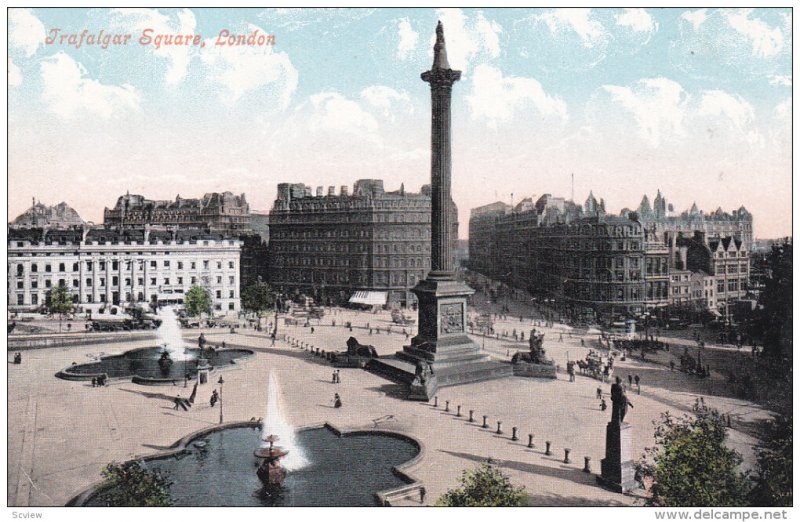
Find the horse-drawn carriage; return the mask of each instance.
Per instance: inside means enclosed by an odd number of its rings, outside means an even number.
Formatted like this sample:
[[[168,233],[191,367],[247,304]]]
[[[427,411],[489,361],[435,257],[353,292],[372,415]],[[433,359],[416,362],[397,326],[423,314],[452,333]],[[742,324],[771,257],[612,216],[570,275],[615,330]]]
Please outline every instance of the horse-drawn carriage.
[[[610,378],[613,371],[610,361],[606,363],[601,356],[595,352],[591,351],[585,360],[578,360],[577,364],[581,374],[590,376],[596,379],[602,380],[604,381]]]

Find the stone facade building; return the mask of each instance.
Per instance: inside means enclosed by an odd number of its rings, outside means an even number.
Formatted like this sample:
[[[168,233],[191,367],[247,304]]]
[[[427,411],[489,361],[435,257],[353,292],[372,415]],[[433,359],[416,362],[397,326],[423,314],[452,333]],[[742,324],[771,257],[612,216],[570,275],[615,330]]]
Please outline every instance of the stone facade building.
[[[425,278],[430,269],[431,213],[430,187],[424,186],[419,194],[406,192],[403,186],[397,191],[385,192],[382,180],[366,180],[356,181],[352,195],[344,185],[337,194],[334,186],[325,191],[319,186],[313,195],[311,188],[302,184],[279,183],[277,198],[269,215],[270,237],[269,279],[272,286],[282,292],[311,296],[321,303],[359,302],[361,298],[370,298],[370,304],[409,306],[415,302],[415,296],[409,291],[419,281]],[[450,223],[457,238],[456,206],[451,202]]]
[[[679,214],[675,213],[672,205],[668,203],[659,190],[651,207],[647,195],[643,196],[642,200],[636,212],[641,222],[650,229],[654,229],[656,234],[662,237],[671,232],[692,236],[695,231],[703,232],[707,238],[717,238],[732,237],[743,242],[745,248],[749,251],[753,242],[753,215],[743,206],[729,213],[724,211],[720,208],[710,213],[702,213],[694,202],[690,209]],[[625,208],[621,214],[624,218],[631,211]]]
[[[104,208],[104,226],[109,227],[120,227],[133,228],[154,225],[172,226],[182,228],[207,228],[213,233],[223,233],[231,235],[249,234],[251,230],[249,207],[244,194],[236,196],[230,192],[208,193],[198,199],[182,198],[178,195],[175,201],[163,200],[149,200],[140,195],[127,194],[119,197],[114,208]]]
[[[27,229],[10,231],[8,239],[8,304],[11,311],[33,311],[45,303],[48,290],[61,286],[68,288],[73,296],[73,302],[85,310],[95,310],[109,306],[118,306],[181,303],[186,292],[196,283],[208,291],[215,314],[238,313],[240,308],[239,278],[241,241],[199,230],[185,229],[170,231],[151,230],[147,228],[120,230],[76,227],[68,230]]]
[[[22,214],[15,219],[9,226],[11,228],[45,228],[66,229],[72,227],[85,225],[84,221],[75,210],[70,207],[67,203],[63,202],[53,206],[48,206],[34,200],[32,206]]]
[[[245,195],[235,195],[230,192],[206,193],[202,198],[194,199],[177,196],[175,201],[159,200],[149,200],[140,195],[125,194],[119,197],[114,208],[104,210],[104,227],[112,229],[144,229],[144,227],[159,227],[163,230],[204,230],[208,233],[239,240],[242,244],[241,255],[241,285],[246,286],[258,280],[267,281],[267,247],[269,234],[266,217],[259,214],[251,214]]]
[[[470,224],[470,268],[515,287],[525,289],[536,295],[552,299],[568,316],[588,321],[625,314],[637,314],[667,305],[668,295],[668,249],[632,215],[632,219],[606,215],[604,202],[598,202],[591,194],[584,207],[546,193],[535,202],[524,200],[515,207],[498,203],[472,210]]]

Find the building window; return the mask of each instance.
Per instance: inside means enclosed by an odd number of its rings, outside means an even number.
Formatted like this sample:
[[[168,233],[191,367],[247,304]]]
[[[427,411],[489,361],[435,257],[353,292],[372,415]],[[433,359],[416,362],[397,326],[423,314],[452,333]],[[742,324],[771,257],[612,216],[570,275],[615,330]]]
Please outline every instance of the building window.
[[[157,284],[156,279],[155,277],[154,277],[150,279],[151,282],[150,283],[151,285],[155,285]]]
[[[192,276],[191,279],[191,284],[195,284],[197,280],[196,277]]]
[[[232,299],[234,298],[234,290],[229,290],[229,298]]]
[[[217,276],[217,284],[222,284],[222,278],[221,276]]]
[[[222,263],[223,262],[219,261],[217,263],[217,269],[222,269]]]
[[[208,269],[209,267],[209,262],[208,260],[204,260],[203,263],[203,267],[204,269]]]
[[[150,263],[150,267],[152,268],[156,268],[157,266],[157,262],[155,261],[151,261]]]
[[[144,278],[137,278],[137,284],[140,286],[144,286]]]
[[[64,263],[60,263],[59,266],[59,272],[63,272],[66,271]]]
[[[183,279],[182,277],[178,277],[177,279],[177,283],[178,285],[182,285],[183,283]]]
[[[235,264],[234,261],[229,261],[229,269],[233,269],[235,268]]]
[[[38,265],[35,263],[34,262],[31,266],[31,272],[33,273],[37,273],[38,271]]]
[[[24,268],[22,264],[17,264],[16,267],[16,273],[18,277],[22,276],[23,274]]]
[[[72,286],[74,287],[78,287],[79,285],[79,280],[77,279],[73,279]]]
[[[17,283],[17,289],[24,289],[24,283],[22,280],[18,280]],[[33,283],[35,282],[32,282],[32,289],[33,287]]]
[[[117,270],[119,269],[119,265],[118,261],[114,260],[113,262],[112,260],[112,270]]]
[[[164,278],[164,285],[170,285],[170,279],[168,278]]]
[[[230,304],[229,302],[228,309],[230,310],[234,310],[235,308],[234,304],[232,301]]]
[[[58,284],[59,287],[64,287],[66,286],[65,281],[64,279],[59,279]]]
[[[51,280],[47,279],[45,281],[45,288],[51,288],[52,283]]]
[[[84,286],[91,287],[92,285],[92,280],[91,278],[87,278],[86,281],[86,285]]]
[[[196,264],[195,262],[191,262],[191,268],[192,270],[196,269]]]
[[[183,262],[179,261],[177,263],[177,268],[180,269],[178,270],[183,269]]]
[[[216,297],[217,299],[221,299],[221,290],[217,290],[216,293]]]
[[[229,283],[230,285],[234,285],[235,283],[235,276],[229,276]]]
[[[215,306],[215,310],[220,311],[221,311],[222,307],[221,308],[221,304],[216,304]]]
[[[86,263],[87,271],[92,271],[92,263],[91,261],[87,261]]]
[[[106,269],[106,262],[104,261],[100,261],[99,264],[99,270],[103,271],[104,270]]]
[[[91,294],[87,294],[85,297],[85,302],[88,303],[92,303],[93,301],[92,296]]]
[[[45,267],[45,272],[50,273],[52,270],[52,268],[50,264],[46,264]]]
[[[164,268],[169,268],[170,266],[170,261],[168,260],[164,260],[163,263]]]
[[[126,287],[130,287],[131,285],[131,281],[133,281],[129,278],[126,278],[125,281],[125,285]]]
[[[34,279],[32,280],[31,281],[31,288],[33,289],[37,289],[38,287],[38,280]],[[21,281],[19,281],[18,284],[18,288],[23,288],[22,284],[24,283]]]
[[[112,276],[112,286],[117,286],[118,284],[118,276]]]
[[[21,294],[17,294],[17,305],[24,305],[24,294],[20,293]]]
[[[725,291],[724,281],[718,281],[717,284],[717,292],[719,292],[721,293]]]
[[[79,264],[77,263],[73,263],[72,270],[74,272],[78,272],[79,270]]]

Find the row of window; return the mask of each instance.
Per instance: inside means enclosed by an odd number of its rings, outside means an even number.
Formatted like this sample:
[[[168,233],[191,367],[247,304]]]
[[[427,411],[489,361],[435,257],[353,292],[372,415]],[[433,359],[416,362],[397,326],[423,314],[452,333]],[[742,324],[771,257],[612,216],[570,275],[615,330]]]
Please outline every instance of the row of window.
[[[30,305],[37,306],[45,299],[40,299],[39,295],[34,293],[30,297]],[[16,296],[16,305],[21,306],[25,305],[25,293],[18,293]],[[86,294],[85,299],[82,303],[91,304],[95,303],[91,294]],[[136,297],[136,301],[139,303],[145,302],[143,292],[139,292]],[[127,291],[125,302],[132,302],[133,298],[133,294]],[[105,294],[100,294],[98,303],[106,303],[107,301]],[[119,305],[119,297],[116,295],[112,297],[112,302]],[[228,310],[235,310],[235,303],[229,301]],[[215,303],[215,310],[221,310],[221,303]],[[153,293],[150,300],[155,301],[159,298]],[[232,290],[229,295],[230,300],[235,298]],[[221,294],[218,290],[216,294],[217,299],[221,299]],[[77,301],[79,296],[75,294],[72,301]]]
[[[85,261],[86,271],[92,271],[95,266],[101,271],[105,271],[107,267],[107,261],[98,261],[96,265],[94,261]],[[24,272],[24,263],[16,263],[16,272],[17,276],[22,276]],[[62,273],[67,272],[68,263],[58,263],[57,267],[57,271]],[[31,263],[30,268],[30,273],[39,273],[39,263]],[[80,272],[80,263],[75,262],[71,264],[71,272]],[[53,272],[54,264],[48,264],[43,265],[44,272],[47,273]],[[163,260],[160,265],[164,268],[171,268],[172,264],[171,260]],[[115,260],[110,263],[111,270],[119,270],[120,263]],[[185,261],[177,261],[175,265],[179,271],[184,269]],[[211,265],[211,261],[207,260],[202,260],[203,269],[210,269]],[[144,269],[145,260],[138,260],[137,269],[140,271]],[[155,259],[149,262],[150,268],[157,269],[159,264]],[[188,264],[191,270],[197,269],[198,263],[192,260]],[[132,261],[125,261],[125,270],[130,271],[132,267]],[[228,261],[228,269],[235,269],[235,261]],[[221,270],[223,267],[223,261],[216,261],[216,268]],[[9,264],[9,271],[12,269]]]
[[[177,285],[183,285],[185,280],[191,284],[195,284],[199,281],[197,276],[192,276],[187,278],[178,275],[175,279]],[[39,284],[39,280],[31,277],[30,284],[30,289],[37,289]],[[111,279],[111,286],[115,287],[119,285],[119,277],[114,275]],[[100,276],[97,287],[106,287],[106,278]],[[93,278],[85,278],[85,287],[93,287]],[[132,278],[124,278],[124,287],[132,287]],[[162,279],[162,285],[170,285],[173,278],[166,277]],[[44,288],[51,288],[53,282],[49,279],[44,279]],[[152,276],[149,280],[152,287],[158,284],[158,278]],[[232,286],[236,284],[235,280],[235,276],[228,276],[228,284]],[[16,284],[18,289],[24,289],[24,280],[19,279]],[[145,278],[141,277],[137,279],[137,286],[144,286],[145,282]],[[223,284],[223,276],[216,276],[216,284]],[[66,279],[58,279],[58,286],[66,286]],[[72,287],[79,287],[79,279],[72,279]],[[209,277],[200,278],[206,283],[211,282]]]

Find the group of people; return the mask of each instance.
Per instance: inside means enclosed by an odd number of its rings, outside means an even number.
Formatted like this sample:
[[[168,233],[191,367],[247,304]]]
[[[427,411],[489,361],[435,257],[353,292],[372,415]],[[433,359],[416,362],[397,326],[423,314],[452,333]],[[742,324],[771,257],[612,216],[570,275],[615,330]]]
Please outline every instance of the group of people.
[[[107,386],[107,375],[105,374],[101,374],[100,376],[96,377],[92,377],[91,381],[92,385],[93,388],[98,387],[102,387]]]
[[[332,383],[337,384],[341,383],[340,378],[339,370],[337,369],[333,371],[332,376]]]

